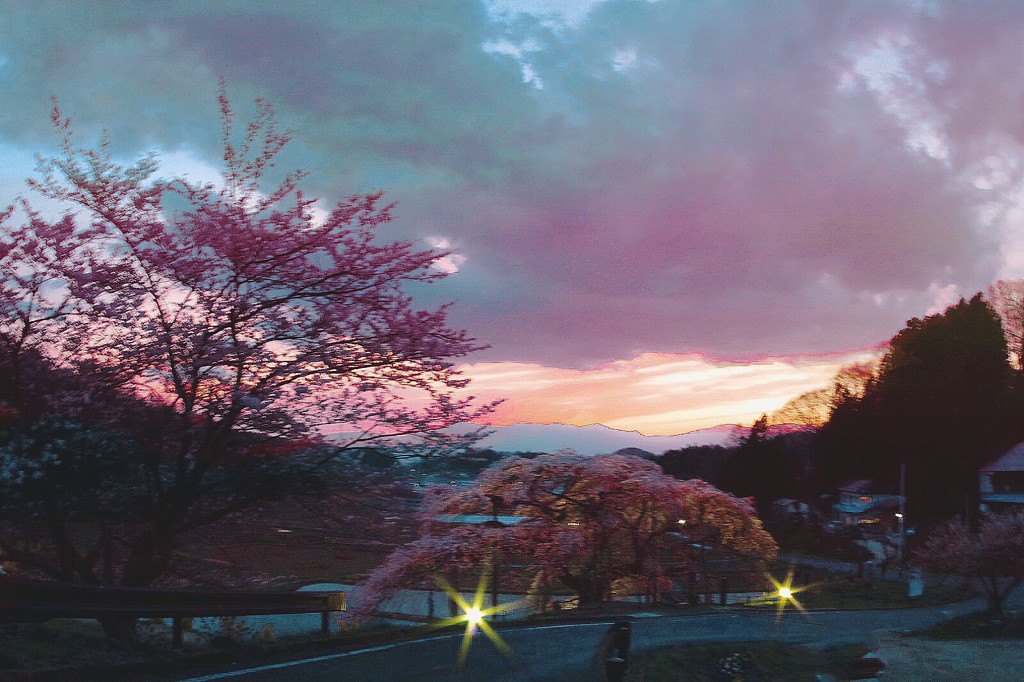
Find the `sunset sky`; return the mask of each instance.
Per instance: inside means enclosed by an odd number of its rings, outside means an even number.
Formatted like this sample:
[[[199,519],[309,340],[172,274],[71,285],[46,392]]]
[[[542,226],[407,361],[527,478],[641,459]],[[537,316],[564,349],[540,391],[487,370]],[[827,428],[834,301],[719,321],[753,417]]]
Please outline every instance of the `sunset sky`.
[[[0,0],[0,202],[5,205],[24,189],[37,152],[55,152],[48,100],[56,95],[84,142],[108,127],[114,150],[126,159],[157,148],[168,174],[214,179],[218,161],[217,82],[222,75],[239,110],[257,96],[269,100],[296,137],[281,164],[311,170],[306,187],[328,201],[381,188],[399,205],[383,236],[453,250],[438,266],[453,275],[415,294],[424,306],[455,300],[451,320],[491,346],[464,368],[479,395],[510,398],[496,415],[496,423],[560,421],[670,435],[721,423],[747,423],[805,391],[824,386],[842,365],[867,359],[911,317],[935,312],[1001,278],[1024,278],[1024,6],[1019,0],[972,2],[833,0],[810,2],[655,0],[468,0],[293,2],[56,2]]]

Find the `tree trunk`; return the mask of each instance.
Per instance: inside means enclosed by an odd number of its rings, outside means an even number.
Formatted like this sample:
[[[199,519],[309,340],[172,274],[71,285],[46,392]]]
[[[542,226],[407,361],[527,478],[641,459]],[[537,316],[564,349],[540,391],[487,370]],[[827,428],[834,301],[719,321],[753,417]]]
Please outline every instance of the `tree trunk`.
[[[163,574],[169,561],[173,534],[162,526],[157,526],[132,543],[129,557],[124,566],[121,578],[121,585],[128,587],[146,587]]]
[[[172,535],[164,526],[158,525],[146,533],[132,544],[128,560],[125,564],[121,576],[121,585],[125,587],[146,587],[162,575],[168,563],[171,549]],[[111,616],[98,619],[106,635],[113,639],[128,641],[132,640],[136,633],[137,619],[123,616]]]

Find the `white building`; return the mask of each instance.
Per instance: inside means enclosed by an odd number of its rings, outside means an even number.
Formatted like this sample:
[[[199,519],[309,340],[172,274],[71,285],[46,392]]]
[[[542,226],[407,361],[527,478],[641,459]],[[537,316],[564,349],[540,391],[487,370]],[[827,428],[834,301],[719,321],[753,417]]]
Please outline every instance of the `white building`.
[[[992,462],[979,470],[979,508],[982,512],[1017,511],[1024,511],[1024,443],[1020,443]]]

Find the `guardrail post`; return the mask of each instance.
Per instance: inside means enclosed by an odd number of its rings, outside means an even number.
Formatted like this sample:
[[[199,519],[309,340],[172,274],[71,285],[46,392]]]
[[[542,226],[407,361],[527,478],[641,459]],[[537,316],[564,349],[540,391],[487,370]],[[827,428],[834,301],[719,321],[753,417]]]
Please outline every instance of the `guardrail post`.
[[[321,612],[321,628],[322,634],[329,634],[330,630],[329,616],[331,612],[326,610]]]
[[[183,637],[181,617],[172,617],[172,647],[177,648],[181,648],[183,645]]]
[[[720,605],[724,606],[727,605],[728,587],[728,577],[723,577],[720,581]]]

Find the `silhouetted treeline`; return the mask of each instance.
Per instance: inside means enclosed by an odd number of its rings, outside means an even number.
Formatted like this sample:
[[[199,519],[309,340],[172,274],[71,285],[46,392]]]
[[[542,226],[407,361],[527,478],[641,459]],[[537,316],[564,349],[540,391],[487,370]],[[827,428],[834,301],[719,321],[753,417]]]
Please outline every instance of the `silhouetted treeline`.
[[[738,445],[730,447],[720,446],[698,446],[668,451],[656,459],[666,473],[682,479],[699,478],[735,495],[754,498],[761,512],[766,512],[771,501],[785,497],[802,499],[815,493],[812,475],[813,452],[815,435],[811,433],[791,433],[770,438],[766,436],[767,428],[766,418],[762,417]]]
[[[720,487],[724,469],[735,449],[716,445],[696,446],[666,451],[657,460],[664,472],[683,480],[698,478]]]
[[[877,372],[861,396],[837,393],[831,417],[820,432],[818,468],[824,483],[833,484],[850,477],[869,478],[894,491],[899,489],[900,467],[905,464],[909,514],[919,522],[925,523],[960,513],[973,513],[977,503],[978,469],[1024,437],[1024,411],[1020,410],[1021,396],[1009,358],[1000,318],[980,293],[968,301],[963,299],[943,313],[912,320],[893,338]]]
[[[923,525],[959,514],[974,514],[977,506],[978,469],[1024,438],[1024,372],[1011,364],[1000,316],[980,294],[949,307],[943,313],[913,319],[891,340],[879,366],[860,393],[837,380],[831,400],[829,420],[815,433],[799,433],[767,438],[767,419],[762,417],[738,446],[729,448],[706,446],[666,452],[659,460],[665,471],[681,478],[698,477],[734,494],[754,497],[763,513],[767,502],[786,496],[810,501],[834,491],[843,481],[861,478],[875,481],[882,488],[895,493],[900,489],[901,466],[905,466],[909,517],[914,525]]]

